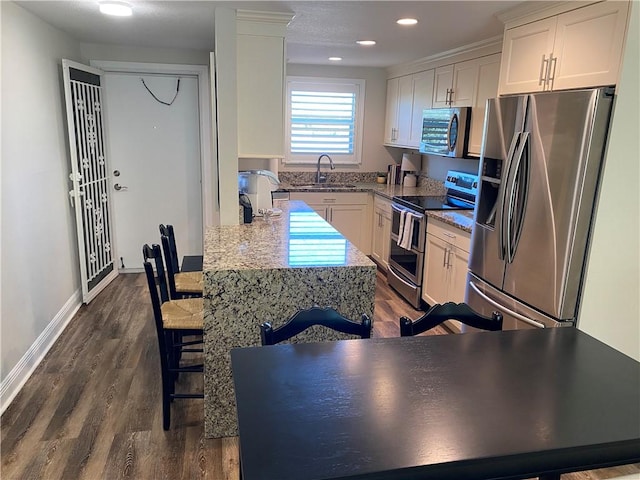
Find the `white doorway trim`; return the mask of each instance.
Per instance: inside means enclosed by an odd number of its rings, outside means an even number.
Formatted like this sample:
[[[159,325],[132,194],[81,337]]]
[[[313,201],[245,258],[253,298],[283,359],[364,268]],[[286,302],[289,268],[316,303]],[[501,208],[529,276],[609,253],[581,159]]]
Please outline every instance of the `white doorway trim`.
[[[203,230],[210,226],[219,225],[219,210],[217,188],[218,183],[217,162],[217,156],[213,147],[215,127],[215,119],[211,115],[212,107],[215,96],[211,96],[211,89],[209,79],[209,67],[205,65],[188,65],[109,61],[91,60],[90,65],[101,69],[106,73],[120,72],[125,73],[132,73],[190,75],[198,76],[198,93],[200,124],[202,191]]]

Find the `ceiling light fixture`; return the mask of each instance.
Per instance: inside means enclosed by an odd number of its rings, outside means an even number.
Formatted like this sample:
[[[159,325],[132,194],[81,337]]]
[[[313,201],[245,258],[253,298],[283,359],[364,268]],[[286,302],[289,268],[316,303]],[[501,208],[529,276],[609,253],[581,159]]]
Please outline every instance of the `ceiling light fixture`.
[[[132,16],[132,7],[128,3],[117,1],[104,1],[99,3],[99,8],[101,13],[108,15],[117,16]]]
[[[355,42],[357,43],[357,44],[365,46],[371,46],[376,44],[376,42],[372,40],[360,40]]]
[[[333,61],[341,61],[342,59],[342,57],[329,57],[328,60]]]
[[[402,18],[396,21],[398,22],[395,23],[402,25],[414,25],[418,23],[418,20],[413,18]]]

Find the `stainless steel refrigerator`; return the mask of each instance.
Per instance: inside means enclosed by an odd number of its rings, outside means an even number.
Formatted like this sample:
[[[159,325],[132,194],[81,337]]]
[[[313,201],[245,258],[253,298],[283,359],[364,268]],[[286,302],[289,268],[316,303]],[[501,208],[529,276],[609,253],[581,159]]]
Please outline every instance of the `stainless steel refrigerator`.
[[[489,315],[493,310],[503,313],[505,329],[513,329],[570,325],[576,320],[597,188],[604,155],[615,90],[609,88],[543,93],[490,99],[487,104],[480,171],[481,182],[475,211],[465,300],[474,310]]]

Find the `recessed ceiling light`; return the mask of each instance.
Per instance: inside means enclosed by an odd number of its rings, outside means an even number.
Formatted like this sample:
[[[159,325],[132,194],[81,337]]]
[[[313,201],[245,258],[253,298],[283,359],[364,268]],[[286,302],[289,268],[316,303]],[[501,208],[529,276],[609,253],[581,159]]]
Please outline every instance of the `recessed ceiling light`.
[[[418,23],[418,20],[413,18],[404,18],[397,20],[397,23],[401,25],[414,25]]]
[[[331,61],[341,61],[342,59],[342,57],[329,57],[328,59]]]
[[[360,41],[356,41],[356,43],[364,46],[368,46],[375,45],[376,43],[375,41],[371,40],[358,40]]]
[[[99,3],[99,8],[101,13],[108,15],[117,16],[132,16],[132,7],[128,4],[124,2],[116,1],[104,1]]]

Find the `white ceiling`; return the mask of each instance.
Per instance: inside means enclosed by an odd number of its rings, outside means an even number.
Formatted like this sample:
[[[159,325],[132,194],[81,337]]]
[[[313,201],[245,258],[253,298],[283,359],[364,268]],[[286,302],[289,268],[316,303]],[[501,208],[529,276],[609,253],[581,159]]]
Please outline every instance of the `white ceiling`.
[[[214,47],[213,17],[216,7],[263,11],[274,11],[296,14],[287,29],[287,54],[289,63],[316,64],[329,64],[328,56],[339,56],[344,59],[339,65],[386,67],[415,60],[502,34],[504,27],[494,15],[523,2],[521,0],[397,1],[190,1],[183,0],[165,1],[127,0],[134,8],[134,16],[123,18],[105,16],[98,13],[98,0],[36,1],[25,0],[15,2],[47,22],[68,33],[81,42],[146,47],[189,49],[211,51]],[[394,22],[400,17],[413,17],[419,20],[418,26],[400,27]],[[372,39],[378,41],[374,47],[361,47],[354,42],[360,39]]]

